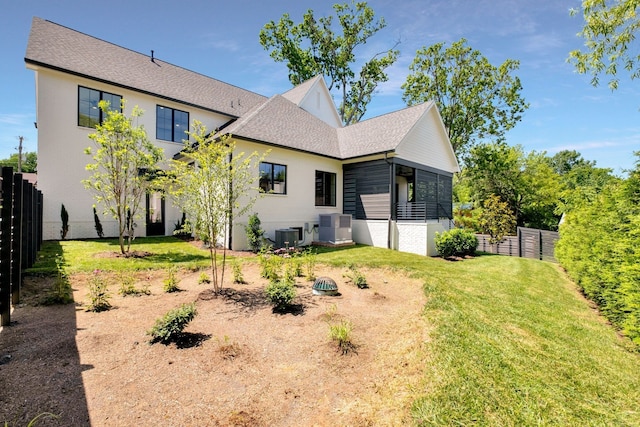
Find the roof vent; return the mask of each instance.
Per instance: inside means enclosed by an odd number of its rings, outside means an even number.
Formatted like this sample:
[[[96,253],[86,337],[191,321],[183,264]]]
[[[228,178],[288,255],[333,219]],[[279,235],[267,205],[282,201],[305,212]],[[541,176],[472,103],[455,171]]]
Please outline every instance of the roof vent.
[[[151,62],[155,62],[154,54],[154,50],[151,50]]]

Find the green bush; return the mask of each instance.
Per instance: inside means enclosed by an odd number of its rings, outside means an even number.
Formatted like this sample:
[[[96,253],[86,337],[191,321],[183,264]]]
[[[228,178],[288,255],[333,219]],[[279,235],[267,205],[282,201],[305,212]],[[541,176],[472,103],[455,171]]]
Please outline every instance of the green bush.
[[[197,314],[195,303],[187,303],[169,311],[162,317],[157,319],[153,327],[147,333],[152,336],[151,343],[161,342],[166,344],[176,339],[178,335],[182,332],[189,322],[193,320]]]
[[[474,233],[460,228],[455,228],[442,233],[436,233],[435,244],[437,250],[440,256],[446,258],[446,257],[457,256],[473,255],[478,245],[478,240]]]
[[[261,222],[257,214],[255,213],[250,215],[248,219],[248,224],[245,228],[247,239],[249,246],[254,253],[256,253],[262,249],[265,231],[261,227]]]
[[[86,311],[100,312],[109,310],[112,307],[109,301],[110,297],[108,290],[108,286],[101,274],[101,270],[94,270],[93,275],[90,280],[88,288],[89,304]]]
[[[295,287],[290,283],[285,281],[276,281],[271,281],[264,290],[269,300],[274,306],[275,310],[283,310],[290,306],[293,300],[296,296],[296,292]]]

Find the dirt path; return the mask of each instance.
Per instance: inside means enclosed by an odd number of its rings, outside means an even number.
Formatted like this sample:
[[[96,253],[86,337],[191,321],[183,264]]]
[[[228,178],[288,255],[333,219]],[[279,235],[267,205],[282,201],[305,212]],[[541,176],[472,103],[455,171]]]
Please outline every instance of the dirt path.
[[[28,304],[15,309],[12,316],[16,323],[0,332],[0,356],[11,355],[0,368],[0,422],[8,421],[10,426],[20,425],[44,411],[60,415],[59,420],[45,419],[37,426],[54,425],[130,426],[134,425],[267,426],[406,425],[410,406],[420,385],[424,345],[428,338],[428,327],[420,314],[425,302],[421,282],[399,273],[380,269],[362,270],[371,288],[359,289],[345,281],[344,270],[318,266],[315,275],[332,277],[339,285],[340,297],[312,296],[311,283],[298,278],[297,310],[287,314],[275,314],[262,293],[267,282],[259,277],[256,263],[242,267],[247,284],[225,284],[224,295],[215,298],[206,285],[198,284],[198,272],[183,272],[179,274],[181,292],[170,294],[162,292],[163,272],[137,274],[137,285],[148,284],[152,295],[136,297],[118,295],[116,283],[110,287],[114,309],[100,313],[86,312],[82,306],[35,307]],[[150,344],[146,332],[158,317],[182,303],[196,301],[198,316],[187,326],[188,337],[181,345]],[[330,322],[352,321],[355,351],[343,356],[328,337]],[[72,278],[75,301],[87,302],[87,276],[77,275]],[[32,290],[44,284],[29,277]]]

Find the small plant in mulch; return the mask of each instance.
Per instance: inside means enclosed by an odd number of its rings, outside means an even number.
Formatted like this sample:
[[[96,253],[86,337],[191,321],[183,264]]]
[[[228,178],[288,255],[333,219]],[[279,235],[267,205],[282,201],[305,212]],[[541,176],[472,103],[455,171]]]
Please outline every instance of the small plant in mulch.
[[[332,324],[329,325],[329,336],[332,341],[336,344],[338,349],[343,356],[351,352],[356,352],[356,347],[353,343],[351,334],[353,329],[353,326],[351,322],[347,320],[343,320],[338,323]]]
[[[198,278],[198,284],[210,284],[211,282],[210,276],[205,272],[201,272]]]
[[[356,286],[361,289],[368,288],[368,285],[366,277],[359,270],[355,265],[351,265],[348,272],[342,275],[347,278],[349,282],[350,282]]]
[[[187,325],[194,319],[197,314],[196,306],[195,303],[186,303],[168,312],[162,317],[156,320],[155,325],[146,333],[151,336],[151,344],[159,342],[161,343],[167,344],[178,339]]]
[[[73,296],[68,274],[66,270],[66,263],[64,257],[59,254],[55,256],[56,272],[56,277],[52,287],[48,294],[43,298],[42,302],[44,305],[67,304],[73,301]]]
[[[222,355],[223,359],[227,360],[231,360],[235,358],[241,354],[241,348],[239,344],[231,340],[226,334],[222,339],[218,338],[217,339],[218,352]]]
[[[122,273],[119,277],[120,286],[119,290],[119,294],[123,296],[131,296],[150,295],[149,284],[145,283],[141,288],[135,287],[135,279],[132,275]]]
[[[163,290],[168,293],[178,292],[181,290],[178,286],[179,281],[177,276],[177,272],[176,268],[170,268],[168,271],[168,276],[164,281]]]
[[[241,264],[237,259],[233,259],[232,264],[231,262],[233,278],[233,283],[240,284],[245,284],[246,282],[243,275],[242,270]]]
[[[265,289],[265,292],[270,303],[274,306],[274,310],[282,312],[288,310],[296,295],[296,290],[293,284],[282,280],[276,280],[269,283]]]
[[[306,280],[310,281],[314,281],[316,279],[315,272],[316,258],[316,254],[311,248],[307,248],[302,254],[302,261],[304,268],[305,276]]]
[[[109,300],[110,299],[110,295],[108,291],[108,286],[100,270],[94,270],[93,274],[89,282],[88,289],[89,303],[87,307],[87,311],[100,312],[109,310],[112,307]]]

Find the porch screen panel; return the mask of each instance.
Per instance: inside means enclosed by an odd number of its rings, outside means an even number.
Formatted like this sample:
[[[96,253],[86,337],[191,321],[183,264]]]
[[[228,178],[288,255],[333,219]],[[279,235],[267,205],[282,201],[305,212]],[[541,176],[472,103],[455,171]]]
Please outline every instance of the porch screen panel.
[[[349,165],[344,168],[344,201],[343,212],[353,215],[355,219],[388,219],[390,212],[389,169],[389,165],[384,162],[374,162],[363,164]]]
[[[421,170],[416,170],[415,197],[415,201],[419,203],[425,203],[426,207],[426,219],[438,219],[438,174]]]
[[[442,175],[438,175],[438,216],[444,218],[453,218],[452,207],[452,178],[447,176]]]

